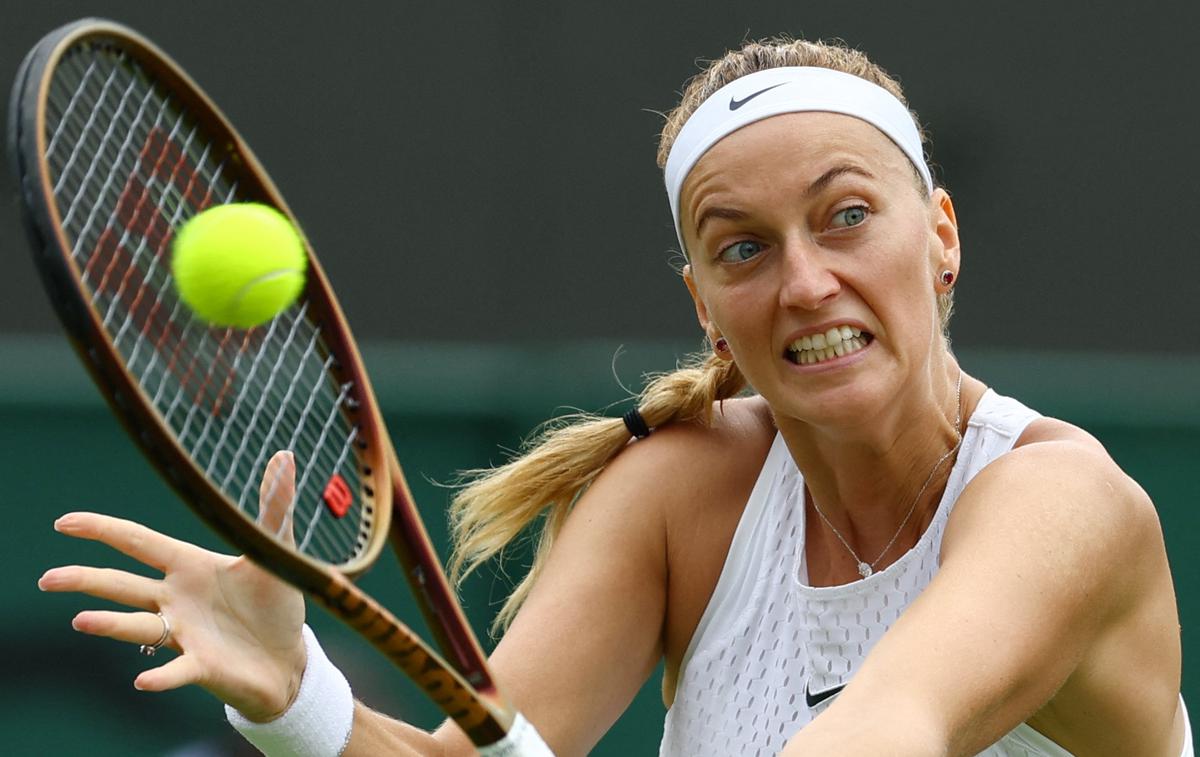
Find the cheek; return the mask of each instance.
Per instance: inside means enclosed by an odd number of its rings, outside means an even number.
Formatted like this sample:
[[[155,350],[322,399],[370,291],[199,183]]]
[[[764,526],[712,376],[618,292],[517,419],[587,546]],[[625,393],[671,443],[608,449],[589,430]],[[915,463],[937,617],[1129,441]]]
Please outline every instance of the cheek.
[[[932,295],[933,274],[930,269],[935,255],[933,241],[927,229],[921,225],[911,225],[896,230],[886,242],[886,250],[880,250],[880,259],[885,260],[892,280],[903,285],[913,295],[917,289]]]
[[[721,287],[719,292],[710,294],[707,303],[711,326],[727,340],[737,362],[747,374],[755,374],[754,365],[774,354],[772,343],[772,325],[776,316],[773,307],[775,300],[760,287],[740,283]]]
[[[931,265],[931,250],[928,233],[923,227],[909,227],[897,232],[868,252],[877,263],[871,268],[870,283],[865,283],[860,292],[867,300],[867,304],[883,322],[886,331],[894,331],[898,328],[911,329],[918,323],[924,324],[936,309],[936,293]]]
[[[724,282],[719,286],[709,287],[704,300],[712,323],[729,337],[738,332],[745,332],[754,322],[761,324],[764,313],[764,305],[769,302],[769,298],[760,286],[755,286],[753,281]]]

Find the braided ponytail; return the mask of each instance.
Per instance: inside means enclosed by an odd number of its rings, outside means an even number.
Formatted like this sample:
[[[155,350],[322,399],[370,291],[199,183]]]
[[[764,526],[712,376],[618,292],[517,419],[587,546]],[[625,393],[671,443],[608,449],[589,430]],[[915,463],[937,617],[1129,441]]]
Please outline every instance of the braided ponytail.
[[[450,565],[451,579],[459,583],[482,563],[500,552],[540,515],[544,517],[544,526],[537,541],[532,568],[509,596],[497,616],[492,630],[506,629],[538,577],[550,550],[576,500],[615,456],[628,444],[632,436],[622,420],[583,413],[561,418],[548,424],[521,456],[497,468],[466,471],[467,485],[457,493],[451,504],[450,513],[454,551]],[[656,376],[639,395],[638,409],[650,429],[676,422],[711,424],[714,404],[737,395],[747,384],[734,364],[710,354],[697,354],[676,371]]]

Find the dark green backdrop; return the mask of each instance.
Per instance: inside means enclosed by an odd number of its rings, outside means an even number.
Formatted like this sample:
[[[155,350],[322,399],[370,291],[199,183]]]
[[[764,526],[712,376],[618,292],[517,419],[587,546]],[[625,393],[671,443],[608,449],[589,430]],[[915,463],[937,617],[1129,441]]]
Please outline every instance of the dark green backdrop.
[[[597,409],[624,397],[610,369],[617,341],[637,340],[615,364],[620,378],[635,387],[643,370],[666,370],[699,334],[688,298],[667,263],[674,237],[653,156],[660,117],[697,63],[749,38],[780,33],[847,40],[898,75],[933,139],[932,160],[955,198],[965,246],[954,333],[967,369],[1041,410],[1081,423],[1098,435],[1159,504],[1177,582],[1187,656],[1200,645],[1197,567],[1200,436],[1200,320],[1194,316],[1200,230],[1189,214],[1200,205],[1197,98],[1187,95],[1200,11],[1196,1],[819,2],[695,0],[522,3],[469,0],[442,3],[369,0],[303,4],[282,0],[57,0],[9,7],[0,24],[0,96],[26,50],[51,28],[84,15],[102,15],[130,24],[171,52],[236,122],[299,215],[359,336],[377,340],[364,351],[413,487],[435,533],[444,522],[445,482],[455,470],[489,463],[563,405]],[[141,695],[129,683],[146,662],[133,647],[78,636],[68,626],[80,599],[38,594],[34,581],[51,564],[117,560],[93,545],[73,544],[50,529],[55,515],[82,506],[137,518],[174,535],[219,547],[139,459],[68,352],[29,261],[11,182],[0,197],[0,251],[6,266],[0,297],[0,470],[8,526],[3,533],[0,720],[8,754],[210,755],[243,748],[202,692]],[[313,623],[367,702],[429,726],[437,717],[375,653],[314,609]],[[597,754],[655,754],[662,716],[654,679]],[[404,615],[413,615],[398,569],[387,556],[365,580],[369,590]],[[467,586],[468,610],[481,630],[506,584],[485,576]],[[1200,708],[1200,670],[1186,656],[1185,693]]]
[[[73,562],[132,565],[94,545],[74,542],[51,531],[52,519],[70,509],[91,508],[140,520],[173,535],[222,549],[140,459],[61,340],[11,337],[0,341],[0,461],[7,513],[0,590],[6,621],[0,628],[0,646],[7,664],[0,668],[0,728],[10,754],[176,755],[244,754],[245,747],[223,723],[220,706],[198,690],[152,695],[135,692],[130,681],[147,664],[133,646],[76,635],[68,626],[75,611],[95,605],[75,596],[40,595],[34,584],[46,567]],[[604,343],[518,348],[467,345],[451,347],[415,343],[368,346],[364,353],[416,496],[437,539],[443,540],[447,490],[439,486],[456,470],[502,460],[500,446],[514,447],[533,425],[567,406],[599,409],[624,398],[611,369],[617,345]],[[1160,510],[1176,580],[1187,654],[1200,648],[1200,577],[1197,573],[1200,436],[1200,359],[1148,356],[967,351],[961,357],[967,369],[1038,408],[1085,425],[1107,444],[1119,463],[1151,493]],[[314,608],[310,617],[334,659],[345,668],[360,697],[386,711],[430,727],[440,719],[407,682],[365,644]],[[657,673],[595,755],[655,755],[662,718]],[[615,362],[616,375],[635,386],[644,371],[668,369],[687,344],[644,344],[625,348]],[[386,554],[364,581],[367,589],[405,617],[416,618],[395,562]],[[477,629],[484,629],[507,584],[491,575],[469,583],[464,598]],[[1200,668],[1185,658],[1185,697],[1200,703]]]

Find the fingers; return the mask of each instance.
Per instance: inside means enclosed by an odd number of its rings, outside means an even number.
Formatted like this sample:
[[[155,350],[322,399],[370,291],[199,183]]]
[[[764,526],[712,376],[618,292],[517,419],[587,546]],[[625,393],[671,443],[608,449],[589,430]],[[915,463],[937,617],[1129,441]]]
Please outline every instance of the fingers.
[[[146,612],[131,613],[107,611],[83,611],[72,620],[72,627],[76,630],[90,635],[107,637],[119,641],[134,643],[141,645],[154,645],[161,639],[165,627],[163,621],[157,614]],[[168,635],[163,645],[177,650],[172,634]]]
[[[149,566],[165,572],[176,554],[182,549],[191,546],[134,522],[95,513],[76,512],[64,515],[54,522],[54,528],[65,535],[101,542]]]
[[[144,671],[135,678],[134,687],[141,691],[160,692],[178,688],[190,684],[200,682],[201,672],[200,666],[191,655],[182,655],[161,666]]]
[[[157,610],[160,598],[161,583],[153,579],[113,569],[78,566],[65,566],[48,570],[38,581],[38,588],[48,592],[77,592],[146,610]]]
[[[295,460],[292,452],[284,450],[276,453],[267,464],[260,487],[260,500],[259,523],[264,529],[289,544],[294,544],[294,533],[292,527],[292,517],[295,494]]]

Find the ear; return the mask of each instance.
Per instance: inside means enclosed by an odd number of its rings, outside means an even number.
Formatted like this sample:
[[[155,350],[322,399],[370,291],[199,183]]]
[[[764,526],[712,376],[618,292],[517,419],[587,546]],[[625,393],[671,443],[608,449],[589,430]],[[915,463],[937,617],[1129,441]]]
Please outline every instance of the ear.
[[[932,229],[938,241],[933,251],[933,263],[935,272],[950,270],[958,277],[961,263],[960,255],[961,251],[956,216],[951,198],[944,189],[938,188],[931,199],[931,219]]]
[[[714,343],[720,336],[719,330],[713,326],[708,314],[707,308],[698,292],[697,286],[689,264],[683,267],[682,274],[685,284],[693,300],[699,324],[710,340]]]

